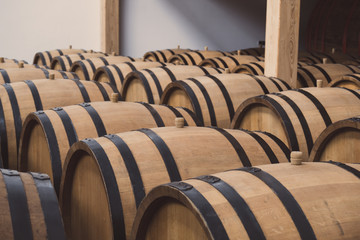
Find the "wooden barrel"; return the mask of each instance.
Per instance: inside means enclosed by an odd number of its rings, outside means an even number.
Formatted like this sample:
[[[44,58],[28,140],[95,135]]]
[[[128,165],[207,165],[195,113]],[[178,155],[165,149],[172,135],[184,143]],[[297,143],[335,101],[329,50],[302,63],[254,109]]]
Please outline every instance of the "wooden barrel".
[[[339,78],[344,75],[353,73],[360,72],[360,68],[355,66],[350,65],[336,64],[316,64],[307,66],[298,67],[298,73],[297,75],[299,87],[312,87],[316,86],[316,80],[323,80],[324,86],[327,86],[330,82]]]
[[[353,74],[348,74],[336,79],[333,80],[326,86],[331,87],[342,87],[351,89],[355,90],[360,89],[360,73],[355,73]]]
[[[264,57],[265,53],[265,48],[261,47],[257,47],[259,48],[251,48],[241,49],[234,52],[235,54],[239,53],[240,50],[240,55],[246,55],[253,56]]]
[[[242,103],[235,113],[231,126],[233,128],[242,128],[250,130],[259,130],[272,133],[278,137],[289,146],[292,151],[302,151],[307,158],[311,151],[313,144],[322,131],[327,127],[334,122],[354,116],[360,115],[360,93],[349,89],[337,88],[304,88],[259,96],[251,98]]]
[[[92,53],[80,53],[68,55],[58,56],[53,58],[50,65],[51,68],[57,70],[69,71],[71,68],[72,64],[76,61],[83,60],[91,58],[100,57],[104,57],[108,55],[104,53],[100,53],[94,52]]]
[[[215,75],[202,76],[173,82],[168,85],[164,91],[160,103],[175,106],[180,106],[188,108],[194,112],[202,123],[206,126],[215,126],[227,128],[229,127],[235,111],[243,101],[251,97],[272,92],[276,92],[291,89],[284,81],[274,78],[269,78],[262,76],[258,76],[242,74],[219,74]]]
[[[234,68],[233,68],[232,72],[235,73],[240,73],[256,75],[264,75],[264,70],[265,62],[263,61],[259,61],[257,62],[253,62],[242,64],[239,65]]]
[[[173,65],[168,63],[167,64],[159,62],[126,62],[124,63],[108,65],[108,66],[99,67],[94,74],[93,80],[95,81],[104,82],[109,82],[115,86],[118,90],[119,92],[121,91],[124,80],[127,75],[128,74],[133,71],[157,67]]]
[[[11,63],[9,62],[7,63],[0,63],[0,70],[6,69],[17,68],[44,68],[48,69],[50,68],[46,66],[42,66],[34,64],[15,63]]]
[[[131,58],[133,57],[121,56],[110,56],[106,57],[101,57],[91,58],[84,60],[80,60],[75,62],[71,65],[70,72],[74,72],[78,75],[80,79],[87,80],[92,80],[96,71],[96,69],[102,66],[106,66],[112,64],[116,64],[125,62],[129,62],[142,61],[142,59],[136,58],[138,59]]]
[[[170,83],[182,79],[199,76],[222,73],[224,70],[213,68],[207,68],[199,66],[167,66],[163,67],[151,68],[138,71],[134,71],[128,74],[125,79],[122,87],[121,94],[126,101],[141,101],[150,103],[154,104],[158,104],[164,89]]]
[[[178,65],[199,65],[201,61],[205,60],[203,59],[218,57],[232,55],[230,52],[214,51],[206,50],[202,50],[200,51],[192,51],[186,52],[179,54],[174,55],[167,61],[169,62]]]
[[[148,128],[170,126],[174,126],[176,117],[182,117],[185,121],[185,125],[195,126],[200,124],[195,116],[191,111],[181,108],[174,108],[162,105],[150,105],[146,103],[141,103],[121,102],[115,103],[109,101],[105,102],[96,102],[46,110],[40,116],[38,112],[29,114],[24,122],[19,147],[19,171],[33,171],[47,173],[51,178],[57,193],[59,191],[62,168],[66,155],[72,144],[82,139],[89,138],[100,137],[109,133],[117,133],[135,130],[141,128]]]
[[[241,64],[233,68],[232,71],[234,73],[240,73],[256,75],[264,75],[265,63],[264,61],[259,61],[257,62],[252,62]],[[307,62],[298,62],[298,67],[301,67],[309,65]]]
[[[237,66],[243,64],[245,64],[256,61],[261,61],[264,59],[261,57],[246,55],[234,55],[232,56],[224,56],[220,57],[210,58],[204,60],[199,63],[200,66],[208,67],[221,68],[225,69],[227,68],[231,71]]]
[[[185,181],[171,183],[157,187],[148,194],[140,205],[135,219],[131,239],[144,240],[187,239],[191,240],[206,239],[222,240],[227,239],[338,239],[360,239],[360,207],[359,203],[360,199],[360,165],[352,164],[347,165],[330,162],[328,163],[305,163],[300,166],[285,163],[246,168],[241,168],[216,174],[199,176]]]
[[[315,142],[308,160],[313,162],[323,161],[327,161],[331,160],[340,162],[355,163],[360,163],[360,116],[355,117],[339,121],[334,123],[325,129],[319,136]]]
[[[0,85],[0,122],[1,152],[4,163],[4,167],[13,169],[17,169],[17,154],[23,121],[29,113],[36,111],[40,111],[39,114],[43,113],[40,110],[44,110],[59,106],[66,106],[85,102],[109,100],[109,97],[113,90],[109,84],[90,81],[68,80],[46,80],[38,80],[13,83]]]
[[[78,79],[78,76],[74,73],[70,72],[60,71],[42,68],[11,68],[13,69],[8,69],[0,70],[0,84],[9,83],[20,82],[26,80],[45,79],[45,78],[49,79],[53,73],[55,79]]]
[[[28,62],[24,60],[10,59],[4,57],[0,57],[0,63],[14,63],[18,64],[22,62],[22,63],[27,64],[28,64]]]
[[[49,66],[50,67],[52,59],[55,57],[60,56],[73,54],[82,53],[87,53],[88,51],[81,49],[75,49],[70,48],[66,49],[59,49],[50,51],[38,52],[36,53],[34,57],[33,64]]]
[[[46,174],[32,173],[22,173],[12,170],[0,169],[0,210],[1,214],[0,223],[0,234],[2,239],[12,240],[21,239],[54,240],[65,240],[66,238],[57,198],[49,178]]]
[[[227,130],[216,128],[192,127],[177,128],[173,127],[161,127],[163,128],[145,129],[93,139],[83,140],[74,144],[67,155],[63,171],[60,196],[60,204],[68,237],[72,239],[124,239],[129,235],[137,207],[143,198],[151,189],[157,185],[179,180],[245,166],[279,162],[287,162],[289,151],[281,141],[269,134],[257,132],[250,132],[239,130]],[[100,214],[102,218],[96,217]]]
[[[161,62],[165,63],[169,61],[167,60],[174,55],[179,54],[186,52],[193,51],[190,49],[180,49],[180,46],[179,48],[173,49],[168,49],[152,51],[146,52],[143,57],[144,60],[147,60],[155,62]]]

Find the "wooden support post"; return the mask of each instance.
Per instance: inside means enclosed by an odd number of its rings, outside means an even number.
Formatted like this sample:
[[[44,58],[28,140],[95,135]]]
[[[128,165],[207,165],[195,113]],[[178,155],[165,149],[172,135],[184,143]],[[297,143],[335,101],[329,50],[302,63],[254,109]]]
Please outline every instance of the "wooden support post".
[[[114,52],[118,54],[120,53],[120,37],[121,27],[120,23],[121,5],[121,0],[101,0],[102,17],[101,15],[102,40],[101,38],[102,51],[109,53]]]
[[[297,74],[298,52],[299,31],[300,9],[300,0],[267,0],[266,31],[265,70],[265,75],[269,77],[277,77],[286,81],[293,88],[297,87]]]

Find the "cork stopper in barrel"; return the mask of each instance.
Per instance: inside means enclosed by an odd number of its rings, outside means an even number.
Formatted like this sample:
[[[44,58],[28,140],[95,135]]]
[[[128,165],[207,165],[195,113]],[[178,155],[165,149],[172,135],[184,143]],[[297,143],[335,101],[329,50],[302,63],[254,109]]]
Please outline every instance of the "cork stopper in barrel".
[[[50,75],[49,73],[49,78],[50,80],[54,80],[55,78],[55,74],[51,73]]]
[[[180,49],[180,45],[177,45],[177,49]]]
[[[322,61],[323,59],[323,64],[327,64],[328,62],[328,58],[323,58]]]
[[[318,88],[322,88],[323,86],[323,80],[319,79],[316,81],[316,87]]]
[[[175,118],[175,126],[178,128],[183,128],[184,126],[184,118],[180,117],[176,117],[178,118]]]
[[[116,56],[116,52],[112,52],[111,54],[112,56]]]
[[[303,153],[299,151],[292,151],[290,157],[291,166],[292,165],[301,165],[303,160]]]
[[[241,50],[237,50],[237,55],[241,56],[239,55],[241,55]]]
[[[118,102],[119,97],[119,93],[112,93],[111,96],[111,102],[116,103]]]
[[[230,69],[229,68],[225,68],[225,73],[230,73]]]
[[[21,62],[18,64],[19,68],[24,68],[24,64],[25,63]]]
[[[0,57],[0,63],[4,63],[5,61],[4,57]]]
[[[95,52],[91,49],[90,52],[91,53]]]
[[[331,52],[333,53],[331,54],[335,54],[336,50],[336,48],[332,48]]]
[[[69,45],[69,49],[72,49],[72,45]]]
[[[208,51],[208,46],[205,46],[204,49],[206,51]]]

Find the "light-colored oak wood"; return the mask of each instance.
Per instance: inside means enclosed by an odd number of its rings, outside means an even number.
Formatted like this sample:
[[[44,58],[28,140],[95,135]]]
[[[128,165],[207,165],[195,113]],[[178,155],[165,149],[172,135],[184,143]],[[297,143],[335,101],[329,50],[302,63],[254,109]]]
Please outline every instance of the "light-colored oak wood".
[[[54,73],[55,78],[59,79],[63,79],[67,77],[69,79],[77,79],[76,75],[70,72],[60,72],[56,70],[47,69],[33,68],[10,68],[12,69],[1,70],[6,72],[8,77],[8,81],[11,83],[17,82],[21,82],[25,80],[30,80],[43,79],[47,78],[47,76],[44,71],[48,72],[48,76],[49,76]],[[3,77],[5,76],[2,74],[0,74],[0,84],[3,84],[7,82],[7,79]]]
[[[201,76],[193,78],[193,80],[183,80],[180,82],[173,82],[168,85],[163,94],[160,103],[175,106],[186,107],[193,110],[198,117],[204,124],[204,126],[216,126],[225,128],[229,128],[235,110],[239,107],[242,102],[251,97],[271,92],[276,92],[289,89],[284,81],[274,78],[272,79],[262,76],[255,77],[247,74],[218,74],[211,76]],[[220,89],[218,82],[223,86]],[[228,95],[224,96],[224,90]],[[210,99],[205,99],[206,95]],[[198,86],[200,85],[204,88],[203,89]],[[206,94],[203,93],[205,88]],[[263,83],[263,89],[261,85]]]
[[[169,58],[173,56],[173,55],[180,54],[186,52],[193,51],[190,49],[182,49],[179,47],[180,48],[172,49],[168,49],[152,51],[146,52],[143,57],[144,60],[149,60],[155,62],[161,62],[165,63],[168,62]]]
[[[265,96],[259,96],[251,98],[242,103],[237,110],[231,125],[232,128],[242,128],[250,130],[254,130],[267,131],[277,136],[288,145],[292,151],[302,151],[304,154],[304,159],[306,162],[314,143],[322,131],[326,128],[326,124],[355,116],[360,114],[360,100],[357,92],[352,92],[346,89],[336,88],[303,88],[304,93],[296,91],[284,91],[279,94],[269,94]],[[310,99],[311,95],[315,102]]]
[[[174,80],[180,80],[192,77],[203,76],[209,74],[217,74],[225,72],[220,69],[209,68],[205,68],[197,66],[181,66],[167,66],[163,68],[158,67],[154,68],[146,69],[135,72],[131,72],[126,76],[120,93],[123,97],[125,101],[142,101],[155,104],[160,104],[161,93],[166,87],[169,84]],[[168,72],[169,71],[175,79],[172,79]],[[147,84],[149,87],[147,92],[146,88]],[[155,80],[152,74],[156,76]]]
[[[299,32],[300,14],[300,0],[290,0],[286,1],[280,0],[267,0],[266,27],[266,34],[265,39],[266,43],[265,60],[265,76],[282,78],[293,88],[297,88],[297,73],[298,51]]]
[[[219,192],[223,189],[224,193],[226,188],[220,185],[216,188],[205,181],[195,179],[183,181],[190,189],[198,191],[199,197],[188,198],[186,190],[182,191],[170,185],[163,185],[155,188],[145,198],[140,206],[135,219],[131,239],[161,240],[166,239],[184,239],[182,234],[189,232],[186,239],[197,239],[197,236],[207,236],[207,239],[215,239],[211,232],[217,232],[222,226],[226,233],[222,237],[218,235],[218,239],[248,239],[255,236],[251,230],[246,231],[244,222],[240,219],[229,200]],[[360,231],[358,227],[360,220],[358,213],[360,208],[357,203],[360,199],[360,183],[357,176],[333,164],[327,163],[305,163],[299,166],[295,166],[288,163],[283,163],[275,165],[263,165],[256,167],[261,171],[265,172],[275,178],[294,198],[310,225],[317,239],[356,239],[360,237]],[[295,225],[297,220],[292,218],[289,212],[276,194],[269,186],[253,175],[244,171],[233,170],[210,175],[227,184],[244,199],[259,225],[263,234],[266,239],[302,239]],[[199,205],[207,203],[212,207],[222,225],[212,225],[208,222],[209,216],[203,215]],[[353,164],[348,165],[359,171],[360,166]],[[249,221],[248,228],[256,226]],[[191,224],[185,224],[188,218]],[[175,229],[174,234],[171,234],[171,229]],[[241,207],[239,211],[247,211]]]
[[[42,66],[46,66],[50,67],[51,61],[54,57],[55,57],[63,55],[67,55],[81,53],[85,53],[88,51],[81,49],[75,49],[69,48],[67,49],[60,49],[48,51],[41,52],[37,52],[34,57],[33,64],[36,64]]]
[[[51,239],[56,234],[57,239],[65,239],[65,233],[56,196],[49,179],[47,179],[45,175],[41,175],[44,177],[41,181],[41,185],[35,181],[33,176],[29,173],[20,173],[13,171],[14,173],[19,174],[20,180],[22,184],[23,190],[20,188],[17,190],[20,197],[23,193],[26,197],[26,206],[28,210],[30,227],[32,232],[32,236],[27,236],[27,239],[37,239],[42,240]],[[9,198],[8,191],[4,178],[4,174],[0,171],[0,202],[2,203],[0,206],[0,234],[2,239],[16,239],[14,229],[21,229],[20,223],[16,222],[12,217],[13,211],[19,211],[21,202],[13,202],[11,210],[9,206],[11,199]],[[14,181],[15,180],[8,177],[9,182]],[[41,196],[39,192],[39,186],[41,189]],[[13,177],[17,179],[19,177]]]
[[[71,209],[79,205],[89,206],[86,201],[96,201],[99,205],[110,204],[106,201],[96,199],[98,189],[93,186],[101,186],[101,183],[82,182],[82,191],[78,192],[74,190],[79,188],[72,179],[81,179],[83,174],[88,175],[87,171],[93,171],[84,164],[81,169],[75,164],[80,161],[93,162],[101,164],[105,159],[94,154],[90,143],[97,142],[106,154],[106,161],[110,164],[118,186],[99,190],[113,196],[118,190],[122,201],[115,204],[121,204],[123,212],[119,214],[124,217],[126,236],[129,236],[136,210],[134,191],[132,183],[125,163],[136,162],[146,195],[152,188],[160,184],[170,182],[170,178],[162,156],[152,140],[146,135],[138,130],[124,133],[117,134],[126,144],[132,153],[134,160],[127,156],[108,138],[103,137],[75,143],[69,151],[64,165],[60,196],[63,215],[65,219],[72,215]],[[181,179],[188,178],[243,166],[239,156],[231,143],[217,129],[200,127],[187,127],[181,128],[169,127],[151,129],[166,145],[161,144],[161,148],[168,148],[176,164]],[[223,130],[234,137],[247,155],[251,165],[270,163],[269,157],[265,151],[265,147],[246,131],[236,130]],[[275,155],[279,162],[288,162],[289,154],[288,150],[283,151],[280,146],[285,146],[280,141],[276,140],[264,133],[256,132],[255,135],[266,142]],[[78,239],[82,239],[83,229],[97,229],[101,228],[101,223],[90,224],[86,219],[90,218],[95,219],[97,210],[92,207],[80,207],[84,213],[77,211],[77,215],[82,218],[82,222],[87,222],[87,226],[83,225],[82,229],[78,228],[76,234],[72,231],[70,237],[78,235]],[[109,171],[106,176],[102,173],[103,178],[112,177]],[[73,201],[74,198],[83,200],[86,202]],[[103,181],[99,176],[98,178],[102,183]],[[66,224],[73,225],[70,221]],[[80,176],[74,176],[75,172]],[[75,194],[82,196],[71,196]],[[97,239],[91,237],[87,239]]]
[[[21,61],[18,65],[18,63],[11,62],[8,62],[4,63],[0,63],[0,69],[5,69],[16,68],[20,68],[20,65],[19,64],[21,63],[22,68],[47,68],[49,67],[36,65],[30,64],[25,64],[22,62]]]
[[[218,57],[230,55],[234,55],[232,53],[228,52],[217,51],[209,50],[200,50],[196,51],[192,51],[184,53],[177,54],[172,56],[168,61],[169,62],[178,65],[199,65],[202,60],[208,58]]]
[[[339,121],[334,123],[328,127],[321,133],[316,141],[309,157],[309,161],[327,161],[331,160],[346,163],[360,163],[360,116],[348,119]]]
[[[235,55],[231,56],[224,56],[220,57],[210,58],[204,60],[199,63],[200,66],[209,67],[220,68],[224,68],[222,69],[228,68],[232,72],[235,67],[242,64],[247,64],[251,62],[263,61],[264,58],[262,57],[253,56],[249,55]]]
[[[82,103],[84,99],[76,82],[71,80],[45,80],[34,80],[33,82],[41,99],[42,109],[36,109],[34,97],[28,86],[25,82],[16,82],[6,86],[0,84],[0,97],[2,105],[2,110],[5,116],[0,120],[6,122],[0,128],[5,134],[1,135],[1,153],[5,165],[12,169],[17,169],[17,156],[18,146],[16,142],[20,140],[20,136],[22,124],[28,114],[35,111],[50,109],[59,106],[65,106]],[[103,101],[104,97],[96,83],[88,81],[81,81],[81,82],[88,94],[91,101]],[[7,86],[12,88],[16,98],[19,114],[13,108],[14,98],[10,98],[9,92],[6,89]],[[113,92],[112,88],[107,84],[101,84],[109,96]],[[16,133],[15,122],[19,123],[18,137]],[[8,154],[5,153],[7,150]]]
[[[258,62],[253,62],[241,64],[233,68],[232,71],[234,73],[240,73],[256,75],[264,75],[264,71],[265,63],[264,61],[256,61]]]
[[[99,52],[91,52],[87,53],[81,53],[66,55],[58,56],[53,58],[50,64],[50,68],[57,70],[68,71],[70,71],[72,64],[78,61],[86,59],[99,57],[103,57],[107,56],[107,54]]]
[[[101,30],[102,38],[101,36],[103,52],[104,51],[108,53],[114,52],[120,55],[121,38],[120,36],[122,27],[121,26],[121,1],[113,0],[101,0]]]
[[[360,89],[360,73],[356,73],[352,74],[348,74],[333,80],[328,84],[328,87],[342,87],[354,90],[356,90]]]
[[[146,68],[150,68],[173,65],[168,63],[166,64],[158,62],[129,62],[125,63],[122,63],[116,64],[100,67],[99,66],[94,74],[93,80],[95,81],[104,82],[109,82],[113,84],[117,88],[119,92],[121,91],[123,82],[124,82],[124,78],[131,72],[134,70],[141,70]]]
[[[103,66],[112,64],[116,64],[125,62],[142,61],[142,59],[138,58],[135,59],[130,57],[122,56],[107,56],[109,57],[105,57],[99,58],[100,57],[90,58],[86,60],[80,60],[75,62],[71,65],[70,72],[74,72],[78,75],[80,79],[85,80],[92,80],[95,72],[97,68]]]
[[[54,171],[59,171],[58,166],[63,166],[66,155],[71,146],[69,142],[69,134],[75,134],[79,140],[87,138],[100,137],[96,129],[100,127],[100,122],[95,124],[86,110],[82,106],[76,105],[61,108],[70,118],[73,128],[66,128],[55,110],[45,110],[44,113],[48,117],[49,121],[42,121],[38,115],[31,113],[24,121],[19,150],[19,169],[22,171],[46,172],[51,178],[56,190],[59,190],[60,176],[54,181]],[[167,126],[175,126],[175,121],[176,115],[169,107],[161,105],[150,105],[158,115],[162,123],[158,124],[149,110],[143,105],[139,103],[123,102],[92,102],[91,106],[95,109],[103,124],[107,134],[124,132],[144,128],[149,128]],[[199,124],[194,114],[181,108],[176,108],[180,116],[186,121],[186,125],[195,126]],[[50,145],[53,140],[50,136],[52,129],[56,135],[55,142],[59,149],[59,153],[51,152]],[[43,125],[51,125],[53,129],[45,128]],[[61,162],[53,162],[58,158]]]

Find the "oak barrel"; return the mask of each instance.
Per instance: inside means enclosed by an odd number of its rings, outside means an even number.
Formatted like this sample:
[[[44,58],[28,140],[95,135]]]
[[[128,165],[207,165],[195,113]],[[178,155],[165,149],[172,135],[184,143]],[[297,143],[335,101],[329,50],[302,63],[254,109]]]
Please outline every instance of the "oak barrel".
[[[350,65],[338,64],[316,64],[307,66],[298,67],[298,71],[297,75],[298,83],[299,87],[312,87],[316,86],[316,80],[323,80],[324,86],[327,86],[330,82],[335,80],[347,74],[351,74],[355,73],[360,72],[360,68],[355,66]]]
[[[234,54],[239,53],[240,50],[240,55],[246,55],[251,56],[264,57],[265,52],[265,48],[263,47],[260,47],[256,48],[250,48],[242,49],[235,51],[234,50]]]
[[[84,60],[79,60],[74,62],[71,66],[70,71],[74,72],[78,75],[80,79],[87,80],[92,80],[96,71],[97,68],[102,66],[106,66],[112,64],[116,64],[125,62],[129,62],[142,61],[142,59],[129,57],[125,56],[109,56],[107,57],[99,57],[91,58]]]
[[[238,130],[226,130],[217,128],[189,127],[180,128],[172,127],[163,127],[161,128],[145,129],[93,139],[83,140],[74,144],[67,155],[63,171],[60,196],[60,204],[67,234],[72,239],[125,239],[129,236],[137,207],[148,192],[157,185],[197,176],[239,167],[269,163],[287,162],[289,153],[285,145],[271,134]],[[97,217],[99,213],[103,218]]]
[[[222,240],[229,239],[254,239],[258,240],[277,239],[360,239],[360,207],[359,203],[360,199],[360,165],[352,164],[345,165],[333,162],[326,163],[305,163],[299,166],[285,163],[242,168],[210,175],[205,175],[184,181],[171,183],[156,187],[145,198],[139,207],[134,223],[131,239],[144,240],[187,239],[191,240],[206,239]]]
[[[28,114],[35,111],[40,111],[39,114],[42,114],[41,110],[49,109],[58,106],[66,106],[85,102],[109,100],[110,94],[114,92],[110,85],[105,83],[99,83],[91,81],[67,80],[45,80],[29,80],[22,82],[13,83],[0,85],[0,122],[1,152],[4,163],[4,167],[13,169],[17,169],[17,154],[22,126],[22,124]]]
[[[147,60],[155,62],[161,62],[165,63],[168,62],[169,58],[173,56],[173,55],[180,54],[186,52],[193,51],[190,49],[182,49],[179,47],[180,48],[172,49],[167,49],[152,51],[146,52],[143,57],[144,60]]]
[[[234,67],[231,72],[236,73],[241,73],[257,75],[264,75],[265,63],[264,61],[256,61],[258,62],[254,62],[244,63]],[[309,65],[308,63],[299,61],[297,65],[299,67],[301,67]]]
[[[104,82],[109,82],[115,86],[118,90],[120,92],[125,78],[130,72],[143,69],[150,68],[173,65],[167,63],[167,64],[159,62],[124,62],[126,63],[114,64],[110,65],[101,67],[98,68],[94,74],[93,80],[95,81]]]
[[[0,63],[0,70],[2,69],[19,68],[44,68],[48,69],[50,68],[46,66],[42,66],[34,64],[17,63],[11,63],[7,62],[9,63]]]
[[[339,78],[332,80],[328,85],[328,87],[342,87],[351,89],[355,90],[360,89],[360,73],[355,73],[353,74],[347,74]]]
[[[55,79],[78,79],[78,76],[74,73],[70,72],[60,71],[42,68],[13,68],[11,69],[6,69],[0,70],[0,84],[9,83],[20,82],[26,80],[32,80],[50,78],[53,73]]]
[[[164,91],[160,103],[175,106],[180,106],[188,108],[194,112],[202,123],[206,126],[215,126],[228,128],[236,110],[242,102],[251,97],[272,92],[276,92],[291,89],[284,81],[274,78],[269,78],[262,76],[258,76],[243,74],[218,74],[216,75],[211,75],[196,77],[170,83]]]
[[[348,89],[338,88],[305,88],[264,95],[251,98],[242,103],[236,111],[231,126],[233,128],[242,128],[250,130],[257,130],[266,131],[274,134],[287,144],[292,151],[302,151],[307,158],[311,151],[313,144],[322,131],[327,127],[334,122],[354,116],[360,115],[360,92]]]
[[[341,120],[332,124],[323,131],[319,136],[315,142],[309,157],[309,161],[327,161],[331,160],[340,162],[353,163],[360,163],[360,116],[349,118],[350,119]]]
[[[34,57],[33,64],[42,65],[44,65],[50,67],[51,62],[54,57],[65,55],[75,54],[80,53],[84,53],[88,52],[88,51],[81,49],[72,49],[71,47],[67,49],[59,49],[48,51],[41,52],[37,52]]]
[[[0,57],[0,63],[14,63],[18,64],[21,63],[28,64],[28,62],[24,60],[12,59],[7,58],[3,57]]]
[[[178,80],[187,78],[212,74],[216,74],[224,72],[223,70],[214,68],[207,68],[199,66],[167,66],[163,67],[151,68],[138,71],[134,71],[130,73],[126,76],[122,87],[121,94],[126,101],[141,101],[150,103],[154,104],[158,104],[160,100],[163,91],[169,83],[174,82]]]
[[[19,171],[34,171],[46,173],[50,176],[57,192],[59,191],[62,168],[66,155],[72,144],[82,139],[98,137],[111,133],[117,133],[135,130],[141,128],[148,128],[170,126],[174,126],[176,117],[183,117],[186,125],[192,126],[201,125],[193,113],[187,109],[170,107],[162,105],[152,105],[145,103],[120,102],[116,103],[108,101],[106,102],[95,102],[64,107],[47,110],[40,114],[37,112],[29,114],[24,122],[19,147]]]
[[[20,239],[53,240],[65,240],[66,238],[57,198],[54,190],[51,184],[50,179],[46,174],[32,173],[22,173],[12,170],[0,169],[0,210],[1,214],[0,221],[0,231],[1,239],[13,240]]]
[[[200,66],[208,67],[221,68],[225,69],[227,68],[231,71],[237,66],[239,65],[248,63],[256,61],[262,61],[261,57],[252,56],[248,55],[235,55],[231,56],[224,56],[220,57],[208,58],[204,60],[199,63]]]
[[[205,60],[203,59],[218,57],[224,56],[233,55],[232,53],[228,52],[218,51],[202,50],[200,51],[191,51],[178,54],[172,56],[168,61],[169,62],[178,65],[199,65],[201,61]]]
[[[58,70],[69,71],[72,65],[75,61],[83,60],[91,58],[99,57],[103,57],[107,56],[107,54],[98,52],[94,52],[90,53],[80,53],[68,55],[58,56],[52,59],[50,66],[53,69]]]

